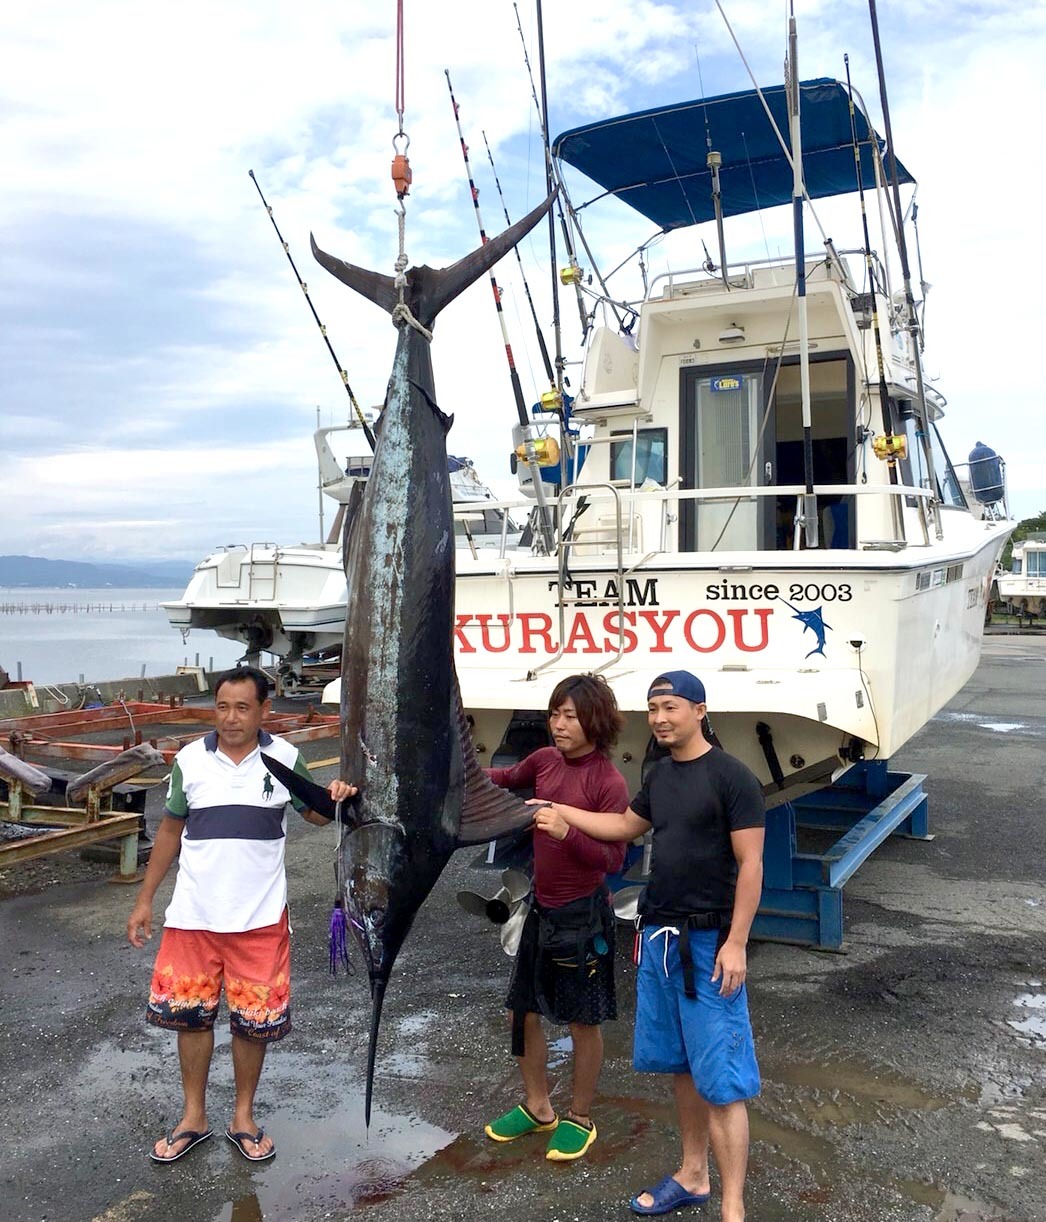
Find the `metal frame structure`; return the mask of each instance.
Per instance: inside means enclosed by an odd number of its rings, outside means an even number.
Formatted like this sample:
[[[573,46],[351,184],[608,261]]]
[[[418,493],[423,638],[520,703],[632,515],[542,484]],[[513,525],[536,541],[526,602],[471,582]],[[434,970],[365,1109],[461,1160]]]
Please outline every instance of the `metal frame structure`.
[[[14,754],[24,755],[27,751],[38,757],[105,760],[144,740],[155,747],[169,764],[182,746],[214,725],[214,709],[208,707],[186,706],[172,697],[168,704],[129,701],[93,709],[0,719],[0,740],[9,739]],[[265,729],[292,742],[298,743],[332,737],[339,733],[340,725],[338,716],[319,714],[311,707],[304,713],[273,713],[264,721]],[[182,725],[193,727],[191,732],[184,734],[163,733],[150,738],[144,727]],[[126,731],[121,742],[105,743],[82,741],[83,735],[114,734]]]
[[[842,888],[881,843],[892,835],[924,840],[934,839],[928,830],[928,799],[923,787],[926,774],[890,772],[887,760],[858,763],[832,785],[767,810],[764,856],[764,883],[761,905],[751,931],[755,938],[808,945],[827,950],[840,950],[843,940]],[[843,831],[843,835],[822,853],[798,851],[798,830]]]

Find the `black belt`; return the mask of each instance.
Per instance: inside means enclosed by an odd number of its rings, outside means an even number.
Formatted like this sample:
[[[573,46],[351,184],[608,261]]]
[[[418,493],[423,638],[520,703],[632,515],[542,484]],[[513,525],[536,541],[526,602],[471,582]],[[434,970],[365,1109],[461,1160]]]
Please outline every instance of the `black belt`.
[[[694,979],[692,958],[688,933],[693,930],[718,929],[720,932],[716,947],[717,954],[725,940],[730,926],[730,916],[718,911],[691,914],[684,919],[672,921],[671,925],[679,927],[679,950],[685,996],[689,999],[696,999],[697,995]]]

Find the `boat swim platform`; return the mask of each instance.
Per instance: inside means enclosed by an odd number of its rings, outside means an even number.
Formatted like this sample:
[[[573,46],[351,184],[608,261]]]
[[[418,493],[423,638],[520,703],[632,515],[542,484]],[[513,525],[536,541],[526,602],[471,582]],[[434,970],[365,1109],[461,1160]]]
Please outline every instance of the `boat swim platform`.
[[[172,697],[165,703],[126,701],[90,708],[0,719],[0,745],[7,743],[14,754],[48,759],[107,760],[132,746],[147,743],[161,753],[165,764],[170,764],[181,747],[214,727],[214,710],[212,706],[186,704],[183,697]],[[336,736],[340,731],[339,716],[319,713],[311,705],[303,712],[272,712],[263,723],[266,730],[296,744]]]
[[[858,762],[832,784],[793,801],[767,808],[762,900],[751,931],[754,938],[805,945],[824,950],[841,951],[843,944],[843,886],[889,836],[933,840],[928,830],[928,800],[923,786],[925,774],[889,771],[888,760]],[[799,851],[799,832],[841,831],[842,835],[823,852]]]

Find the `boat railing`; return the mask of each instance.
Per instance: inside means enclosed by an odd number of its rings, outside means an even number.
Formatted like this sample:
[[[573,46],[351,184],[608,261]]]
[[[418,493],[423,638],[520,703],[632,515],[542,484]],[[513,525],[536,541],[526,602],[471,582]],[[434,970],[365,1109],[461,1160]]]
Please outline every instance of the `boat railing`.
[[[709,290],[723,286],[723,271],[710,272],[706,266],[668,270],[652,278],[647,290],[646,301],[670,299],[689,290]],[[756,287],[756,272],[782,270],[785,274],[781,281],[781,288],[794,284],[795,262],[793,256],[761,258],[726,265],[726,277],[731,289],[752,289]],[[831,251],[806,253],[806,264],[811,268],[821,265],[837,268],[837,276],[852,285],[852,280],[847,265],[841,261],[846,256],[865,257],[865,252],[856,248],[837,251],[833,247]],[[878,256],[872,255],[879,272],[879,283],[885,283],[885,277]],[[667,292],[658,293],[657,286],[667,282]]]
[[[680,506],[690,502],[696,506],[729,503],[761,502],[767,498],[794,500],[798,509],[807,490],[802,484],[700,488],[661,487],[622,488],[610,484],[572,485],[568,495],[547,496],[547,503],[559,520],[567,517],[579,496],[584,495],[590,507],[602,503],[612,505],[618,524],[615,539],[605,540],[609,547],[620,547],[627,533],[625,552],[643,551],[643,542],[634,522],[653,506],[659,506],[659,537],[657,546],[646,550],[648,554],[680,551],[669,538],[672,528],[678,523]],[[883,497],[900,506],[903,511],[889,514],[889,522],[904,526],[903,502],[915,500],[928,507],[933,495],[929,489],[912,485],[826,484],[813,486],[815,498],[832,498],[832,504],[847,498]],[[909,540],[895,526],[887,536],[858,538],[849,550],[872,551],[899,551],[909,546]],[[522,515],[533,509],[534,501],[520,497],[510,500],[484,502],[485,507]],[[570,546],[576,551],[579,544],[588,543],[574,513],[566,520],[574,520]],[[732,544],[722,551],[788,551],[792,548],[738,547]],[[491,558],[504,559],[508,553],[507,536],[503,531],[500,549],[490,549]],[[455,520],[468,515],[469,507],[454,507]],[[922,546],[929,546],[929,535],[922,529]],[[626,522],[631,524],[627,532],[622,528]],[[925,523],[925,514],[920,514],[920,520]]]

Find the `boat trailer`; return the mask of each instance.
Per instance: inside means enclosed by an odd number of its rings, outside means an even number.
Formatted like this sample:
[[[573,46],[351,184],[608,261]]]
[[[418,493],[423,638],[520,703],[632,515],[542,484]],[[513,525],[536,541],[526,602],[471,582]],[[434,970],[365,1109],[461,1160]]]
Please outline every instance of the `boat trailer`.
[[[110,881],[133,882],[139,881],[138,862],[139,835],[142,828],[142,810],[114,810],[114,790],[125,781],[149,768],[165,765],[162,755],[150,746],[142,744],[121,752],[66,784],[65,802],[52,804],[35,801],[54,788],[53,776],[0,747],[0,782],[5,792],[0,803],[0,819],[7,825],[0,843],[0,867],[76,847],[113,840],[119,841],[119,871]]]
[[[0,720],[0,737],[10,749],[0,745],[0,858],[0,868],[48,854],[106,841],[119,841],[119,869],[112,882],[138,882],[139,837],[143,829],[144,796],[136,810],[119,809],[121,783],[149,769],[167,768],[180,748],[214,726],[213,707],[187,706],[174,697],[167,704],[122,700],[112,705]],[[317,714],[310,708],[305,714],[272,714],[263,722],[266,729],[292,742],[313,741],[339,733],[339,717]],[[56,788],[57,770],[47,771],[24,758],[29,753],[37,759],[100,761],[97,766],[67,782],[64,803],[37,801]],[[160,783],[154,776],[138,783],[144,785]],[[170,733],[179,727],[192,728],[184,733]]]

